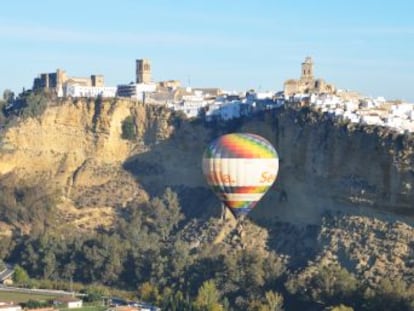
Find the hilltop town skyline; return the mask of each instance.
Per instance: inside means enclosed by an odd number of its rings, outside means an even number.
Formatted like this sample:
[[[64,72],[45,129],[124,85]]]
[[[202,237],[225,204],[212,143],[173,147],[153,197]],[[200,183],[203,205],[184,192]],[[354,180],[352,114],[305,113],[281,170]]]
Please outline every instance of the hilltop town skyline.
[[[414,26],[409,15],[413,5],[410,1],[400,0],[391,4],[374,5],[373,1],[358,3],[352,0],[342,4],[299,2],[295,4],[278,4],[268,1],[257,4],[241,2],[236,6],[215,1],[204,3],[170,3],[166,1],[139,3],[124,1],[117,5],[102,5],[93,1],[87,3],[75,1],[63,11],[48,1],[34,4],[30,2],[5,3],[0,14],[0,37],[5,47],[0,63],[2,74],[0,78],[0,92],[7,88],[19,93],[24,88],[31,89],[33,77],[42,72],[52,72],[61,67],[76,76],[85,76],[92,72],[105,75],[105,85],[116,85],[135,81],[134,69],[130,64],[137,56],[151,59],[153,63],[153,77],[155,81],[178,80],[185,86],[202,87],[216,87],[228,90],[242,91],[250,89],[275,91],[282,90],[284,81],[297,77],[297,63],[310,55],[318,65],[314,76],[322,77],[339,88],[353,90],[369,96],[383,96],[389,99],[402,99],[414,103],[410,82],[414,63],[410,54],[413,47]]]

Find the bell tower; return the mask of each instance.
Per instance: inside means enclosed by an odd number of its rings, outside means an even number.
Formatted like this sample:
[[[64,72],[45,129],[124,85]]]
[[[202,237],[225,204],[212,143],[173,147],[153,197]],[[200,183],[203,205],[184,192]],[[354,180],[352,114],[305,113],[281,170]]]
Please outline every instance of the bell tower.
[[[151,68],[150,61],[147,59],[137,59],[136,62],[136,83],[150,83],[151,81]]]
[[[301,76],[300,80],[303,81],[309,82],[314,80],[313,71],[313,62],[311,57],[306,57],[304,62],[302,64],[302,69]]]

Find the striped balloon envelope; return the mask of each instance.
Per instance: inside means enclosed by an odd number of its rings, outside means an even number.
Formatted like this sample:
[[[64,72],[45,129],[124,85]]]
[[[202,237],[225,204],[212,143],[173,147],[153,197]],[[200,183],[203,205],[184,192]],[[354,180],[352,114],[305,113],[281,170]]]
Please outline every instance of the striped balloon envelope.
[[[202,163],[202,169],[208,183],[221,200],[233,213],[237,217],[245,215],[254,208],[257,203],[275,181],[277,176],[279,165],[278,155],[274,147],[267,140],[260,136],[254,134],[244,133],[233,133],[221,136],[210,144],[204,153]]]

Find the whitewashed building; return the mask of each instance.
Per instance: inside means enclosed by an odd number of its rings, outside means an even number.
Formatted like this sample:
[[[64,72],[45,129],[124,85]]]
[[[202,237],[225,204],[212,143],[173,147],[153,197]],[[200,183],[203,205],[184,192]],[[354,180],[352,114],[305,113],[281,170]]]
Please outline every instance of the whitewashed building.
[[[63,296],[54,300],[53,303],[56,306],[62,307],[62,306],[66,308],[71,309],[81,308],[83,304],[83,300],[75,297],[67,296]]]
[[[347,110],[347,111],[344,112],[343,117],[353,123],[360,123],[360,119],[359,115],[352,111]]]
[[[390,113],[395,116],[404,117],[409,117],[413,111],[414,105],[409,103],[401,103],[399,104],[395,104],[391,106],[391,110]]]
[[[346,101],[342,104],[344,104],[344,109],[347,111],[353,112],[358,110],[359,106],[359,103],[358,103],[354,101]]]
[[[117,88],[115,87],[108,87],[102,86],[98,87],[94,86],[85,86],[74,84],[68,84],[63,88],[63,92],[59,92],[58,96],[59,95],[61,94],[64,96],[69,97],[83,97],[94,98],[99,96],[104,97],[115,97],[116,95]]]
[[[201,109],[206,106],[207,106],[208,102],[203,99],[201,100],[184,100],[181,102],[173,106],[175,111],[181,111],[189,118],[195,118],[200,116]]]
[[[373,125],[385,125],[383,121],[379,115],[369,114],[365,115],[362,115],[360,119],[360,121],[362,124]]]
[[[181,111],[189,118],[194,118],[199,117],[202,109],[207,106],[210,101],[206,99],[202,91],[197,90],[193,91],[191,89],[187,89],[188,94],[183,95],[181,101],[172,105],[173,109],[176,111]]]
[[[235,118],[239,118],[241,116],[240,109],[240,104],[242,104],[238,101],[232,101],[234,102],[225,103],[220,106],[220,116],[222,120],[230,120]]]
[[[215,101],[214,103],[207,106],[206,111],[206,121],[210,122],[216,119],[225,121],[240,117],[245,114],[243,112],[242,105],[246,107],[246,104],[240,101],[232,101],[226,102]]]
[[[145,93],[152,93],[156,91],[157,87],[158,86],[154,83],[129,83],[131,84],[119,85],[117,86],[116,91],[116,95],[120,97],[126,97],[135,99],[143,101],[145,100]]]
[[[11,302],[1,302],[0,300],[0,311],[21,311],[22,309],[20,305],[17,305]]]

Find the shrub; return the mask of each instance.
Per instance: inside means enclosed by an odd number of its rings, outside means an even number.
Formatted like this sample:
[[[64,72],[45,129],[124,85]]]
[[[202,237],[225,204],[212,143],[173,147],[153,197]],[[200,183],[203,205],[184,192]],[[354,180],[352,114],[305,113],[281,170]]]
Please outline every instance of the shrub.
[[[23,108],[20,113],[23,118],[34,117],[40,116],[46,109],[48,105],[48,99],[45,93],[30,93],[28,96],[23,99],[24,103]]]
[[[135,136],[136,138],[136,133],[135,124],[134,120],[132,116],[129,116],[123,120],[122,125],[122,138],[128,140],[134,140]]]

